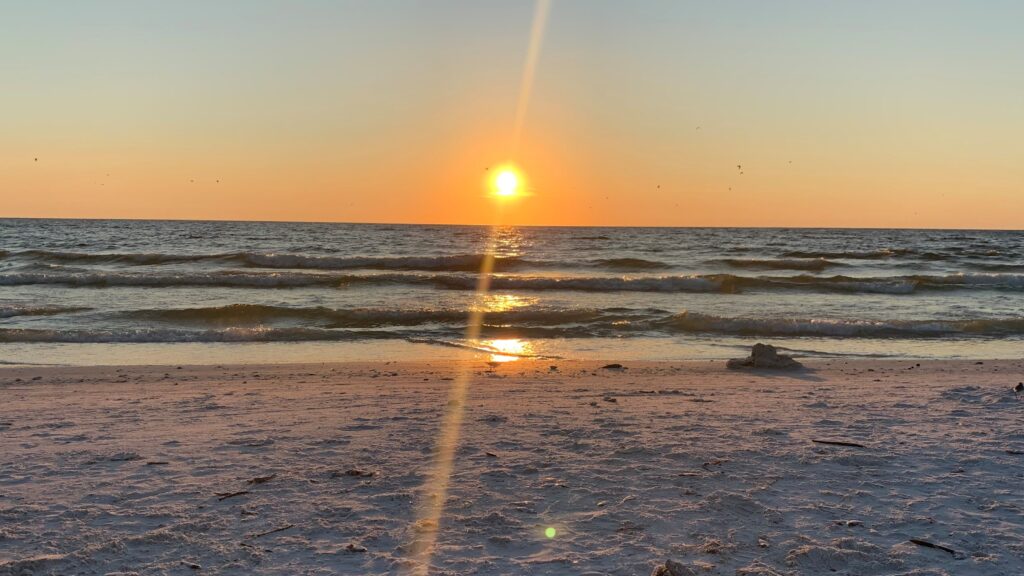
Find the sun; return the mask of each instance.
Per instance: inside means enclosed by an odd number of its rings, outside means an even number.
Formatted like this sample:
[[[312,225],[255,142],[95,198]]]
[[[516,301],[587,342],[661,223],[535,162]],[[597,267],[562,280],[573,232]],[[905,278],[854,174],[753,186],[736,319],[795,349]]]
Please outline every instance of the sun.
[[[526,190],[526,181],[523,173],[518,167],[511,163],[507,163],[489,171],[489,176],[486,182],[486,186],[491,195],[504,199],[511,199],[527,195]]]
[[[519,178],[515,172],[511,170],[502,170],[497,176],[495,180],[496,193],[501,196],[511,196],[515,195],[519,187]]]

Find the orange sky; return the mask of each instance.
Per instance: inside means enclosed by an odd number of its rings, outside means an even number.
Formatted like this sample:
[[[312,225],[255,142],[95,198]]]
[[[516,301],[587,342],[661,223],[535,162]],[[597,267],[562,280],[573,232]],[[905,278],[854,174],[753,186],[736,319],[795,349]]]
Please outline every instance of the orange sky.
[[[507,161],[533,9],[532,2],[416,4],[312,1],[299,9],[268,2],[161,5],[113,2],[58,11],[42,2],[13,9],[11,33],[0,40],[0,65],[11,88],[0,93],[0,216],[43,217],[296,220],[360,222],[482,223],[493,222],[496,207],[481,185],[486,168]],[[550,225],[807,226],[1024,228],[1024,79],[1024,43],[1014,29],[1023,11],[1012,3],[990,5],[984,12],[967,2],[938,2],[924,14],[910,1],[881,13],[859,3],[646,2],[633,10],[613,2],[562,3],[553,2],[517,162],[528,174],[532,195],[508,204],[503,219],[508,223]]]

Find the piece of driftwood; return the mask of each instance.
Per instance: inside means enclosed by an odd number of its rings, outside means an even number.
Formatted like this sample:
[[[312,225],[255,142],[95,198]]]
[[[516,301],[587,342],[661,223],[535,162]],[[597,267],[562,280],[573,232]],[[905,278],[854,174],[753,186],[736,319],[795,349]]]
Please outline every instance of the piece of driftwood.
[[[257,538],[283,531],[287,530],[291,528],[295,527],[295,524],[289,524],[284,526],[267,531],[250,535],[248,538]]]
[[[858,443],[844,441],[822,440],[812,439],[812,442],[820,444],[833,445],[851,447],[862,448],[866,448],[866,446]]]
[[[265,483],[276,478],[277,473],[266,476],[253,478],[247,481],[247,485],[248,484],[256,485]]]
[[[167,461],[147,461],[145,465],[150,466],[167,465],[170,463]]]
[[[956,555],[956,553],[953,549],[927,541],[918,539],[910,539],[909,541],[917,545],[930,548],[941,550],[949,553],[952,555]]]
[[[218,496],[218,500],[221,501],[241,495],[245,495],[251,493],[247,490],[243,490],[241,491],[221,493],[215,493],[216,496]]]

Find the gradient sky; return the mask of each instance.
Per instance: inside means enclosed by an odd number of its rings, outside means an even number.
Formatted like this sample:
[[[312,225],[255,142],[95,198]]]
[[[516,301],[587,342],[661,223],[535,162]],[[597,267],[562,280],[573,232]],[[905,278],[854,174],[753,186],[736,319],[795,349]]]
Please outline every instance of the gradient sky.
[[[533,12],[533,1],[139,1],[0,1],[0,216],[292,220],[375,222],[485,223],[494,220],[494,200],[483,193],[484,169],[507,159]],[[534,194],[506,205],[505,221],[522,224],[1024,228],[1024,3],[1013,1],[651,1],[553,0],[518,159]]]

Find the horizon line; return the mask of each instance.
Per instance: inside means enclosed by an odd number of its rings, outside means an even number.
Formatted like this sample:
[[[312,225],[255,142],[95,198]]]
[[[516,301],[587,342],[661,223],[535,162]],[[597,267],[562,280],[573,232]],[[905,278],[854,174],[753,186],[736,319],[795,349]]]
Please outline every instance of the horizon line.
[[[608,228],[615,229],[630,228],[634,229],[743,230],[884,230],[888,231],[903,230],[961,232],[1024,232],[1024,229],[974,228],[924,228],[902,227],[808,227],[808,225],[688,225],[654,224],[643,225],[629,224],[502,224],[502,228]],[[345,221],[341,220],[279,220],[200,218],[144,218],[32,216],[0,216],[0,220],[74,220],[97,221],[180,222],[219,222],[242,223],[293,224],[391,225],[403,225],[403,227],[447,227],[490,228],[495,224],[483,223],[426,222]]]

